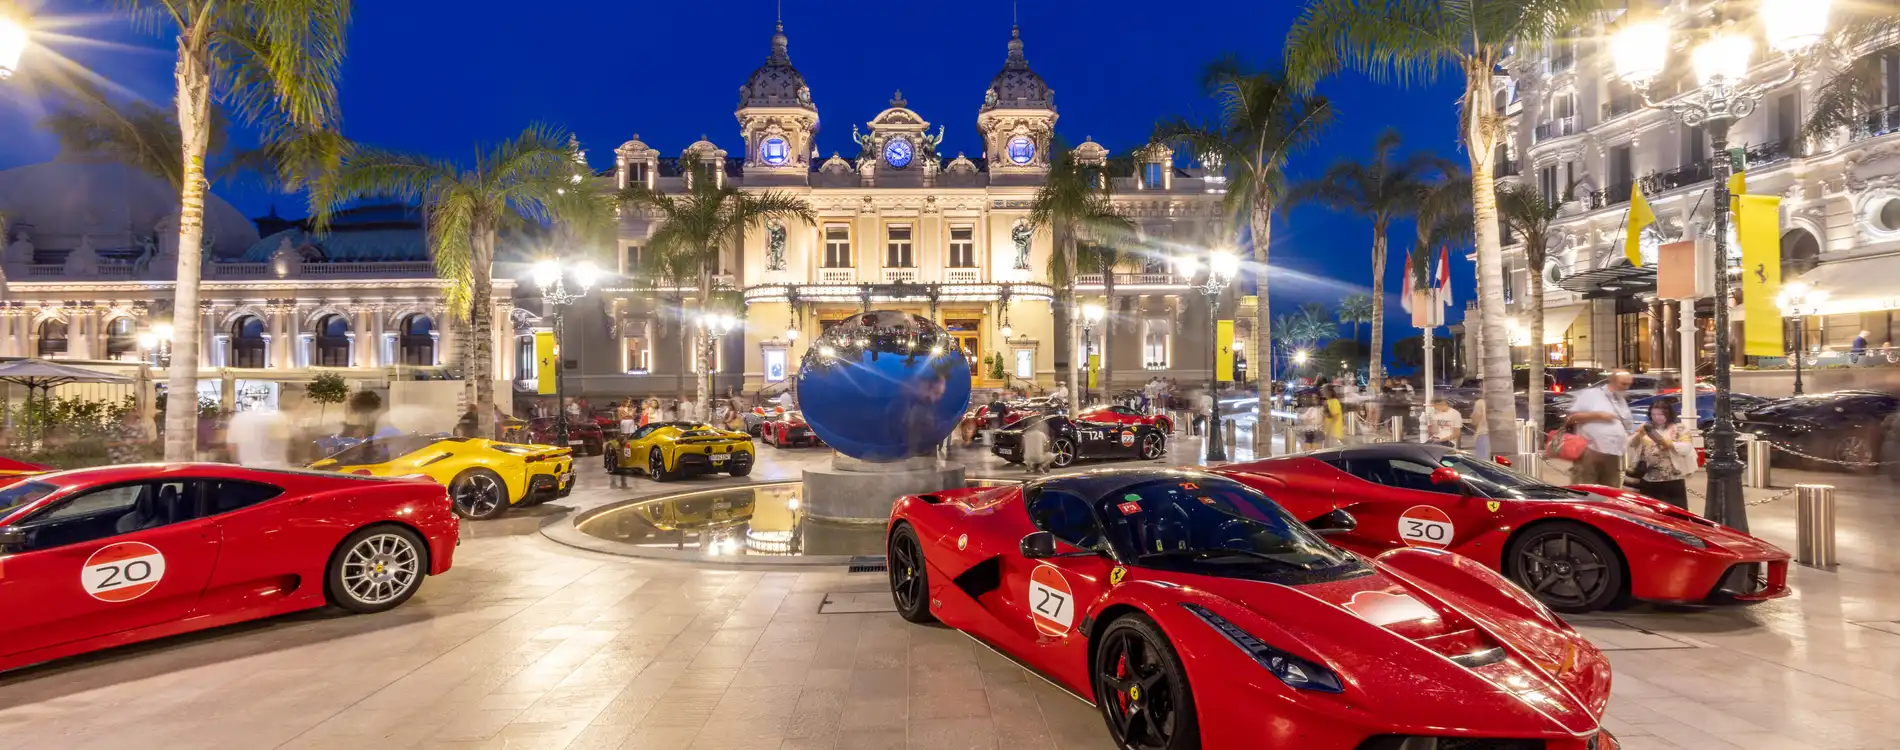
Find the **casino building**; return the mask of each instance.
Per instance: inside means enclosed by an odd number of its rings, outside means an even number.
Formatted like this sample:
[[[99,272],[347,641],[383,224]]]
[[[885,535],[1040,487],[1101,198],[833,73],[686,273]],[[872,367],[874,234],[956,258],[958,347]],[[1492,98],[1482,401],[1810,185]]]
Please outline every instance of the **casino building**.
[[[711,178],[749,190],[776,190],[805,199],[818,215],[816,223],[772,222],[721,251],[714,302],[739,314],[743,329],[717,342],[716,390],[775,391],[795,372],[806,345],[827,325],[866,308],[906,310],[931,317],[952,332],[972,362],[976,387],[1051,387],[1081,349],[1057,325],[1047,270],[1053,245],[1048,234],[1028,227],[1028,208],[1049,167],[1052,137],[1059,115],[1052,87],[1030,67],[1019,30],[1011,29],[1001,68],[985,87],[970,86],[975,139],[912,110],[900,92],[869,122],[821,132],[819,98],[791,60],[782,23],[772,35],[767,59],[739,88],[736,138],[697,141],[669,154],[635,137],[615,149],[614,186],[641,184],[666,193],[686,189],[682,159],[721,164]],[[1078,278],[1083,302],[1103,305],[1109,312],[1091,334],[1098,355],[1105,349],[1119,387],[1136,387],[1155,376],[1202,381],[1212,362],[1207,301],[1172,272],[1173,253],[1201,253],[1224,238],[1221,177],[1175,166],[1171,149],[1149,145],[1114,159],[1104,145],[1085,139],[1073,148],[1079,160],[1112,165],[1116,206],[1138,223],[1145,247],[1139,261],[1115,270],[1115,299],[1106,299],[1100,273]],[[593,398],[691,393],[698,373],[688,348],[703,332],[680,312],[695,310],[694,291],[640,275],[647,238],[659,227],[654,216],[631,210],[623,215],[616,264],[622,277],[595,294],[601,315],[582,303],[569,318],[565,359],[568,391]],[[532,336],[517,338],[518,377],[531,379]],[[524,309],[537,306],[530,289],[516,296]],[[1000,356],[1002,378],[982,362]]]

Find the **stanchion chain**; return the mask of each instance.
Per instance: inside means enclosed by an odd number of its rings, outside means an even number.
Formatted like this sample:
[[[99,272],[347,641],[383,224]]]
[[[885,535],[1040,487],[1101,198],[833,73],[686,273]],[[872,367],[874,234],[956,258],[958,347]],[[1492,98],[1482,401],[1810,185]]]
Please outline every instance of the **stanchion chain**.
[[[1773,448],[1798,457],[1827,464],[1849,467],[1876,467],[1900,464],[1900,460],[1880,461],[1849,461],[1822,457],[1809,454],[1778,442],[1770,441],[1764,441]]]

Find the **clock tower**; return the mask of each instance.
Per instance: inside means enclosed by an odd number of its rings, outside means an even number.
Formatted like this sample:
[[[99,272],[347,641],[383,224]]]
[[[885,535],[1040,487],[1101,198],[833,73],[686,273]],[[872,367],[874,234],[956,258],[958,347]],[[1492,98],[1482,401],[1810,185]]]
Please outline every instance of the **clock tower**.
[[[985,155],[992,182],[1034,182],[1048,171],[1048,150],[1057,116],[1052,90],[1041,77],[1032,70],[1026,60],[1018,27],[1012,27],[1005,66],[990,82],[976,124],[984,139]]]
[[[890,101],[889,107],[868,123],[870,133],[860,133],[854,125],[853,140],[859,145],[858,170],[863,184],[890,187],[933,187],[943,162],[938,150],[943,137],[943,127],[933,134],[929,132],[930,124],[909,108],[902,94],[899,90]]]
[[[744,168],[749,183],[790,185],[806,183],[814,147],[813,139],[818,125],[818,113],[805,80],[789,61],[787,38],[781,21],[776,27],[768,60],[751,75],[740,89],[740,101],[735,114],[746,146]]]

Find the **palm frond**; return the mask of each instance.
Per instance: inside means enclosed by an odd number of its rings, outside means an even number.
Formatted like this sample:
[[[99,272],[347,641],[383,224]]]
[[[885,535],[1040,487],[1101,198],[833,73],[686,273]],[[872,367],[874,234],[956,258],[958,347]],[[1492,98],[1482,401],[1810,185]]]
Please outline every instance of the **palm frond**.
[[[247,123],[281,122],[309,128],[332,127],[340,121],[336,87],[344,57],[351,3],[346,0],[250,0],[240,3],[192,3],[183,7],[199,11],[206,27],[188,26],[186,32],[204,38],[221,98]]]

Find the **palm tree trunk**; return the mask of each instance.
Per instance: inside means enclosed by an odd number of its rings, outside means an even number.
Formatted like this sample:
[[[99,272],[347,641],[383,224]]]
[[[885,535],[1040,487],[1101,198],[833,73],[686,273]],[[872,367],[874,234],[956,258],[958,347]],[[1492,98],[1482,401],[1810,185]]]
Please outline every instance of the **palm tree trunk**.
[[[209,139],[212,113],[207,49],[190,49],[181,43],[175,74],[177,89],[176,105],[181,134],[183,169],[178,227],[178,255],[173,312],[173,355],[168,369],[165,447],[166,462],[195,460],[198,410],[197,381],[201,330],[199,288],[201,274],[204,207],[207,190],[204,165]],[[179,39],[190,38],[188,30]]]
[[[1383,379],[1383,357],[1384,299],[1383,290],[1388,250],[1385,221],[1381,219],[1375,222],[1372,254],[1373,270],[1369,360],[1368,375],[1368,386],[1375,394],[1380,387]]]
[[[493,416],[495,411],[493,383],[493,331],[492,266],[497,233],[487,222],[479,222],[471,228],[471,281],[469,317],[470,327],[469,357],[464,376],[475,390],[473,402],[477,413],[477,428],[480,435],[494,435]],[[556,369],[563,366],[564,352],[557,352]]]
[[[1271,332],[1268,275],[1269,248],[1271,232],[1270,221],[1270,207],[1256,203],[1251,214],[1251,229],[1253,240],[1253,276],[1255,280],[1257,301],[1253,350],[1256,356],[1264,356],[1271,363]],[[1264,372],[1259,382],[1255,427],[1253,431],[1254,455],[1259,458],[1268,455],[1271,448],[1271,385]]]
[[[696,401],[697,419],[702,422],[711,423],[711,391],[709,382],[713,374],[713,364],[716,360],[713,340],[710,335],[702,335],[695,345],[695,352],[699,365],[696,387],[697,397]],[[710,269],[702,269],[698,282],[698,303],[702,320],[711,311],[710,298],[712,281]]]
[[[1476,60],[1466,72],[1465,115],[1465,139],[1473,192],[1473,214],[1482,338],[1480,356],[1490,449],[1493,454],[1515,455],[1518,451],[1513,423],[1516,415],[1508,338],[1505,328],[1505,304],[1503,294],[1503,268],[1496,199],[1491,161],[1495,141],[1485,123],[1490,99],[1488,89],[1491,73],[1488,63]]]
[[[1530,347],[1528,358],[1527,418],[1538,433],[1542,434],[1544,409],[1543,385],[1546,366],[1547,350],[1544,341],[1544,316],[1543,303],[1545,294],[1541,271],[1541,262],[1532,264],[1530,277],[1527,281]],[[1542,247],[1542,238],[1527,236],[1527,260],[1536,260],[1528,257],[1532,252],[1528,243],[1535,241]]]
[[[675,398],[684,401],[688,395],[684,379],[686,372],[690,370],[693,357],[688,331],[687,319],[684,309],[683,294],[675,294],[672,309],[676,319],[676,331],[680,344],[680,358],[676,371]],[[676,418],[683,416],[675,414]],[[679,286],[676,282],[675,289]]]

